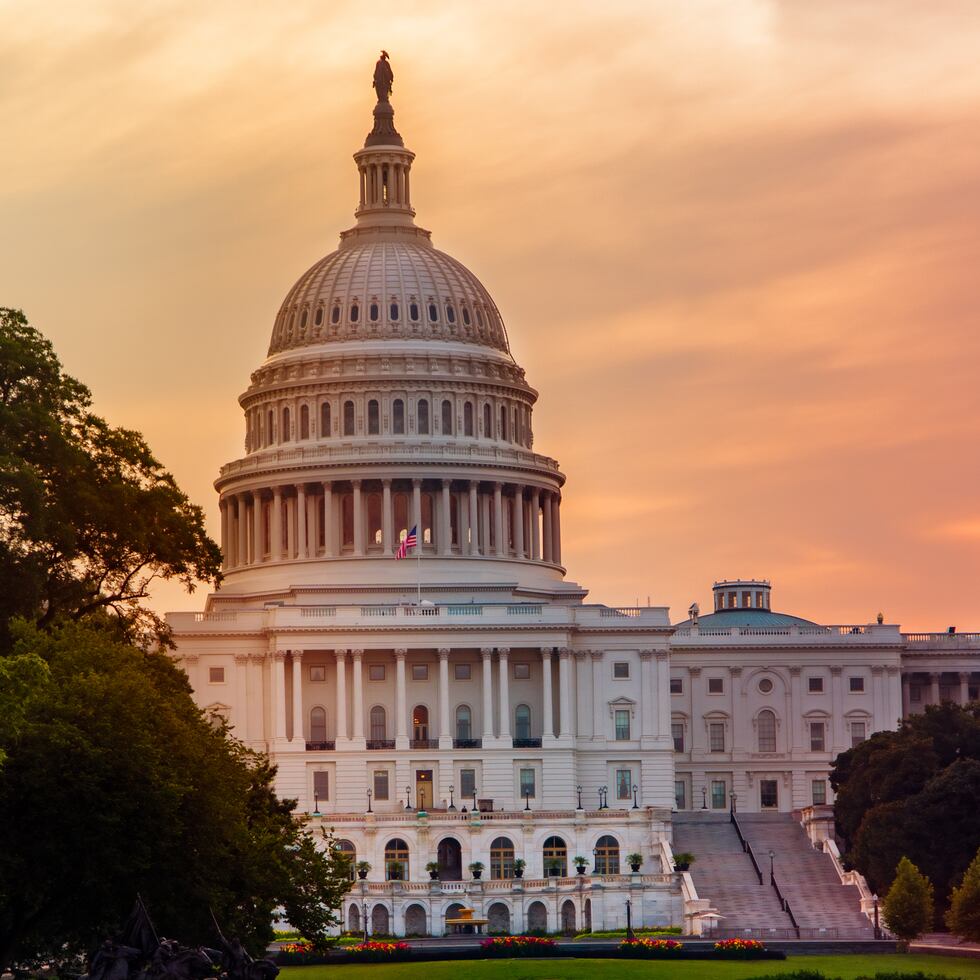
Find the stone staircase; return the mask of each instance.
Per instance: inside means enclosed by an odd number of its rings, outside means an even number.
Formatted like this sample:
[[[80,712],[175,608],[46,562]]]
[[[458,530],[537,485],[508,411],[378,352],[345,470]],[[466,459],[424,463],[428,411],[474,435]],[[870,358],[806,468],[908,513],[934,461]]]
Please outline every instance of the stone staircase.
[[[800,928],[801,938],[873,938],[872,926],[860,910],[860,901],[856,887],[842,885],[830,858],[813,847],[799,823],[789,814],[738,814],[738,821],[745,839],[750,845],[763,872],[762,885],[727,813],[693,812],[673,814],[673,852],[690,851],[697,859],[690,871],[700,897],[707,898],[723,917],[716,928],[720,934],[771,932],[781,936],[793,936],[794,926],[770,883],[769,854],[772,850],[776,880]]]

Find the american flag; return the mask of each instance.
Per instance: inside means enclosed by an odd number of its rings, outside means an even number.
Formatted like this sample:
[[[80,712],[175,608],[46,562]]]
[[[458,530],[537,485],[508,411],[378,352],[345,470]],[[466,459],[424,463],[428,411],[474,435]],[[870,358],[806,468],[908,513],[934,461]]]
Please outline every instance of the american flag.
[[[413,526],[405,538],[400,544],[395,555],[396,560],[406,558],[410,549],[414,549],[417,544],[417,526]]]

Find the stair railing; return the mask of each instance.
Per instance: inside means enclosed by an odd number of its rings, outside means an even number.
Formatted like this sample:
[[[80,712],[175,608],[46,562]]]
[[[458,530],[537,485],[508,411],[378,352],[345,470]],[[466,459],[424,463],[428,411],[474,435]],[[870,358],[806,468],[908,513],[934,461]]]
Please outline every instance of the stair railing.
[[[770,876],[770,882],[781,904],[784,911],[788,916],[796,933],[797,938],[800,939],[800,927],[794,915],[787,899],[783,896],[773,872]]]
[[[763,885],[763,873],[754,853],[751,846],[745,838],[739,825],[735,811],[733,808],[730,812],[730,821],[733,825],[742,847],[744,853],[748,854],[750,858],[758,879],[759,884]]]

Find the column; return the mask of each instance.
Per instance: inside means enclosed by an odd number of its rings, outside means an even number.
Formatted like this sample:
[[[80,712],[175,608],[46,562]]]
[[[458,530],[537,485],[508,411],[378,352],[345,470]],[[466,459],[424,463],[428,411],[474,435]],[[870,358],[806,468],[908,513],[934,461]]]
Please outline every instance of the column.
[[[297,489],[297,557],[301,559],[307,559],[309,555],[307,520],[307,507],[306,488],[304,484],[298,484]]]
[[[452,748],[452,740],[450,718],[449,695],[449,683],[448,666],[450,654],[450,648],[440,648],[438,652],[439,668],[438,688],[439,704],[439,749]]]
[[[346,674],[346,662],[347,650],[335,650],[336,666],[336,737],[338,741],[348,739],[347,718],[347,697]]]
[[[457,491],[456,496],[459,532],[459,554],[464,555],[471,553],[471,549],[468,543],[469,537],[469,496],[468,491]]]
[[[274,739],[279,740],[286,740],[285,679],[285,663],[286,651],[275,650],[272,654],[273,660],[273,684],[272,701],[274,712]]]
[[[542,560],[546,562],[553,562],[553,553],[552,549],[553,539],[552,506],[551,493],[546,491],[543,497],[543,513],[542,526],[543,536],[543,545]]]
[[[364,556],[364,521],[361,480],[352,480],[353,499],[354,543],[354,556]]]
[[[412,479],[412,525],[416,527],[417,531],[418,543],[417,547],[421,548],[423,539],[423,529],[421,525],[421,479]]]
[[[323,517],[325,549],[324,553],[326,557],[336,557],[336,527],[333,517],[333,504],[332,483],[326,480],[323,484],[324,496]]]
[[[361,742],[364,738],[363,690],[362,677],[362,669],[363,649],[352,649],[352,681],[353,719],[352,738]]]
[[[499,739],[509,742],[511,738],[510,723],[509,690],[509,648],[498,648],[498,656],[499,660],[498,669],[499,691],[498,695],[499,713]]]
[[[657,664],[658,719],[657,735],[665,739],[671,736],[670,682],[670,669],[669,656],[667,650],[658,650],[655,655]]]
[[[236,702],[233,716],[235,720],[234,729],[236,737],[247,744],[249,737],[248,677],[247,677],[249,657],[246,653],[234,655],[235,668]]]
[[[248,549],[248,532],[246,494],[238,494],[237,499],[237,519],[236,523],[238,539],[236,555],[236,566],[241,567],[247,565],[249,560]]]
[[[256,491],[252,494],[253,533],[252,554],[253,564],[262,563],[265,549],[264,544],[264,519],[262,498],[260,492]]]
[[[960,692],[960,703],[963,707],[970,703],[969,692],[969,684],[970,672],[959,672]]]
[[[282,488],[276,485],[273,489],[273,499],[271,521],[270,561],[278,561],[282,559]]]
[[[440,555],[450,555],[452,539],[451,524],[450,483],[449,479],[442,479],[441,484],[441,519],[439,549]]]
[[[298,744],[304,742],[304,712],[303,707],[302,684],[303,677],[302,670],[303,650],[292,650],[292,741]]]
[[[491,555],[490,510],[490,495],[481,493],[480,498],[481,538],[481,553],[487,555]]]
[[[396,721],[396,749],[408,749],[407,713],[406,708],[406,664],[407,648],[399,648],[394,651],[396,659],[396,701],[395,705]]]
[[[901,679],[902,705],[902,717],[905,718],[909,717],[911,709],[910,706],[910,676],[902,674]]]
[[[382,543],[384,552],[389,555],[394,551],[393,538],[393,519],[391,489],[391,479],[382,480],[383,499],[382,504]]]
[[[872,699],[873,719],[871,729],[868,733],[869,737],[872,732],[886,730],[889,726],[887,717],[887,702],[884,681],[885,668],[881,665],[873,665],[872,670]]]
[[[831,723],[832,728],[831,741],[831,755],[835,756],[845,750],[847,741],[844,730],[842,681],[842,666],[831,666],[832,711],[833,715]]]
[[[930,704],[937,705],[941,703],[940,690],[940,674],[936,672],[929,673],[930,687]]]
[[[472,555],[480,555],[479,534],[478,493],[478,484],[474,481],[469,481],[469,514],[470,546],[469,553]]]
[[[745,743],[745,738],[751,738],[751,726],[745,720],[748,714],[744,709],[744,697],[741,683],[742,667],[730,667],[731,724],[732,737],[731,742],[731,752],[736,753],[743,753],[749,751]],[[787,708],[787,721],[791,742],[793,738],[792,733],[795,729],[796,722],[791,705]],[[791,674],[799,668],[790,668]]]
[[[657,709],[656,688],[654,674],[654,651],[650,649],[639,650],[640,662],[640,694],[641,738],[653,738],[656,733],[656,721]]]
[[[603,651],[597,650],[591,650],[592,664],[592,693],[593,715],[593,731],[592,738],[596,740],[605,739],[606,730],[603,715],[602,693],[605,689],[601,673],[602,669]]]
[[[230,510],[228,498],[219,499],[220,523],[221,544],[222,554],[222,569],[227,570],[232,564],[231,553],[232,547],[231,536],[229,528],[230,524]]]
[[[492,648],[486,647],[481,649],[482,665],[482,688],[483,714],[482,734],[485,748],[494,736],[492,696]]]
[[[525,557],[524,544],[524,510],[523,489],[521,485],[515,485],[513,501],[513,522],[512,520],[514,543],[514,550],[516,557],[521,558]]]
[[[493,496],[495,539],[495,549],[497,557],[503,557],[506,553],[506,535],[503,523],[502,492],[502,485],[494,482]]]
[[[547,741],[554,738],[552,679],[551,660],[552,648],[541,648],[542,664],[542,691],[543,697],[542,720],[543,739]]]
[[[560,521],[560,503],[561,501],[560,494],[555,493],[552,508],[553,527],[552,532],[552,560],[557,564],[561,564],[561,544]]]
[[[540,492],[538,488],[533,488],[531,494],[531,550],[530,557],[534,560],[541,560],[540,526]]]
[[[790,685],[788,738],[789,744],[787,748],[789,752],[809,750],[809,740],[804,729],[802,691],[801,667],[792,665],[789,669],[790,675]],[[737,731],[735,720],[733,716],[733,731]],[[875,698],[875,709],[877,712],[877,692]],[[734,680],[732,686],[733,698],[735,693]]]
[[[297,547],[296,520],[296,498],[292,496],[285,497],[286,509],[286,548],[284,557],[288,560],[296,557],[298,553]]]
[[[570,689],[570,650],[563,647],[559,652],[559,738],[569,738],[573,735]]]

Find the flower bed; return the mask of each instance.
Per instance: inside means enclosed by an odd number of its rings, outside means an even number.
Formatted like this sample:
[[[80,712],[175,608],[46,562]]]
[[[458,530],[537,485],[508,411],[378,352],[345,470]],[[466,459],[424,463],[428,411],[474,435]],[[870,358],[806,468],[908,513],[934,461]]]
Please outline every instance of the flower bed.
[[[555,955],[559,950],[553,939],[530,936],[491,937],[480,943],[481,950],[487,957],[531,957]]]
[[[389,962],[406,959],[411,951],[408,943],[400,941],[394,942],[367,941],[347,948],[347,961],[368,963]]]
[[[336,940],[330,939],[315,946],[308,941],[288,942],[282,944],[274,959],[279,966],[296,966],[319,965],[328,962],[329,949],[336,945]]]
[[[759,958],[760,954],[766,953],[766,947],[761,940],[752,939],[731,938],[714,942],[714,949],[718,955],[724,958],[745,959],[752,959]]]
[[[620,953],[626,956],[635,957],[654,958],[665,957],[663,958],[675,957],[683,948],[683,944],[673,939],[659,939],[639,937],[625,940],[618,947]]]

